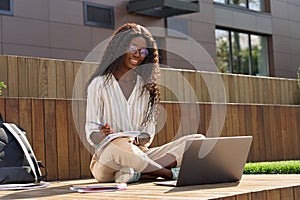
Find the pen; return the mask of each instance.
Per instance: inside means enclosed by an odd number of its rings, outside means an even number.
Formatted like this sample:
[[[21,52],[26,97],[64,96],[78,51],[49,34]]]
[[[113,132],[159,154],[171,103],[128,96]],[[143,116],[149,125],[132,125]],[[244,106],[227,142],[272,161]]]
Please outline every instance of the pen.
[[[89,123],[97,124],[95,125],[101,126],[105,126],[103,124],[92,121]]]

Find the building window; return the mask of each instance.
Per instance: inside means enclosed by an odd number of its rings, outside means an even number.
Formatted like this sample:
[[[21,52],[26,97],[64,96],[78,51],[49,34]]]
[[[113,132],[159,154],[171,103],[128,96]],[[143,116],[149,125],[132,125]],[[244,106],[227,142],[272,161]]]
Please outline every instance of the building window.
[[[216,29],[216,42],[217,60],[218,70],[221,72],[261,76],[269,76],[268,50],[267,37],[265,36],[247,33],[244,33],[230,30]]]
[[[109,28],[114,29],[114,9],[112,6],[108,6],[94,3],[88,2],[84,2],[84,21],[85,25],[86,25]]]
[[[214,0],[215,3],[219,3],[224,4],[237,6],[245,8],[251,10],[257,11],[264,12],[266,11],[265,6],[266,2],[265,1],[267,0]]]
[[[13,15],[13,0],[0,0],[0,14],[7,15]]]

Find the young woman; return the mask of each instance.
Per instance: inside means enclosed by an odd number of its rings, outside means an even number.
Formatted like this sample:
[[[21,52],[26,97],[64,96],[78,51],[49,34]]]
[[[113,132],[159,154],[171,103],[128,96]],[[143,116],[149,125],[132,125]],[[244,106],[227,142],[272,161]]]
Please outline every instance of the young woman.
[[[86,136],[91,145],[95,146],[110,134],[126,131],[140,131],[141,135],[134,140],[129,137],[124,137],[118,138],[112,141],[100,152],[96,152],[93,156],[90,166],[91,171],[94,177],[100,182],[134,182],[146,176],[157,177],[161,177],[167,179],[176,179],[178,175],[178,166],[180,166],[184,149],[185,141],[189,139],[203,137],[203,135],[198,134],[188,135],[159,147],[152,148],[148,148],[150,145],[155,135],[155,106],[159,101],[159,92],[157,83],[157,79],[159,74],[159,62],[157,46],[151,34],[147,29],[140,25],[128,22],[115,31],[106,49],[102,60],[99,66],[88,82],[87,97],[86,122]],[[99,126],[91,121],[104,124]]]

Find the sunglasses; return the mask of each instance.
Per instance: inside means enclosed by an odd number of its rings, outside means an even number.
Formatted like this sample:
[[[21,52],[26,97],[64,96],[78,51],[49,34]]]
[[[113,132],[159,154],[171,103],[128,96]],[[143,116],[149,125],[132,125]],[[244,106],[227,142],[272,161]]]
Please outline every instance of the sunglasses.
[[[135,45],[131,44],[128,49],[129,53],[134,54],[138,52],[140,53],[138,54],[142,57],[146,57],[149,53],[149,52],[146,48],[138,49],[139,48]]]

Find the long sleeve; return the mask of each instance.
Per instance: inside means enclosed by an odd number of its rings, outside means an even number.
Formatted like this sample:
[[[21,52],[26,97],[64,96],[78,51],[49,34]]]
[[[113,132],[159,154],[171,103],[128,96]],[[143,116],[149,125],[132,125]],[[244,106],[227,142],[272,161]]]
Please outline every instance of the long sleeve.
[[[155,129],[156,123],[154,119],[150,121],[146,126],[142,127],[141,132],[145,132],[149,134],[150,136],[150,141],[144,146],[148,147],[150,146],[155,136]]]
[[[147,109],[149,98],[149,94],[146,92],[142,93],[143,85],[143,81],[141,77],[138,77],[136,85],[133,90],[131,95],[128,100],[125,98],[121,89],[117,81],[113,76],[107,81],[107,76],[101,76],[94,79],[91,83],[88,88],[87,100],[86,115],[86,123],[85,127],[87,139],[91,145],[96,146],[92,141],[90,137],[93,132],[99,132],[98,126],[89,122],[93,121],[99,123],[109,123],[113,129],[117,132],[128,131],[136,131],[147,132],[151,137],[151,143],[155,135],[155,121],[153,118],[146,126],[142,127],[141,126],[143,120],[144,114]]]
[[[85,129],[87,141],[93,146],[95,146],[98,144],[94,144],[90,137],[93,132],[100,132],[97,125],[92,123],[91,122],[91,121],[99,123],[101,123],[100,119],[101,113],[103,109],[103,104],[101,100],[101,95],[98,93],[101,91],[100,87],[101,81],[98,79],[94,79],[88,87],[87,97],[86,114],[86,120]]]

